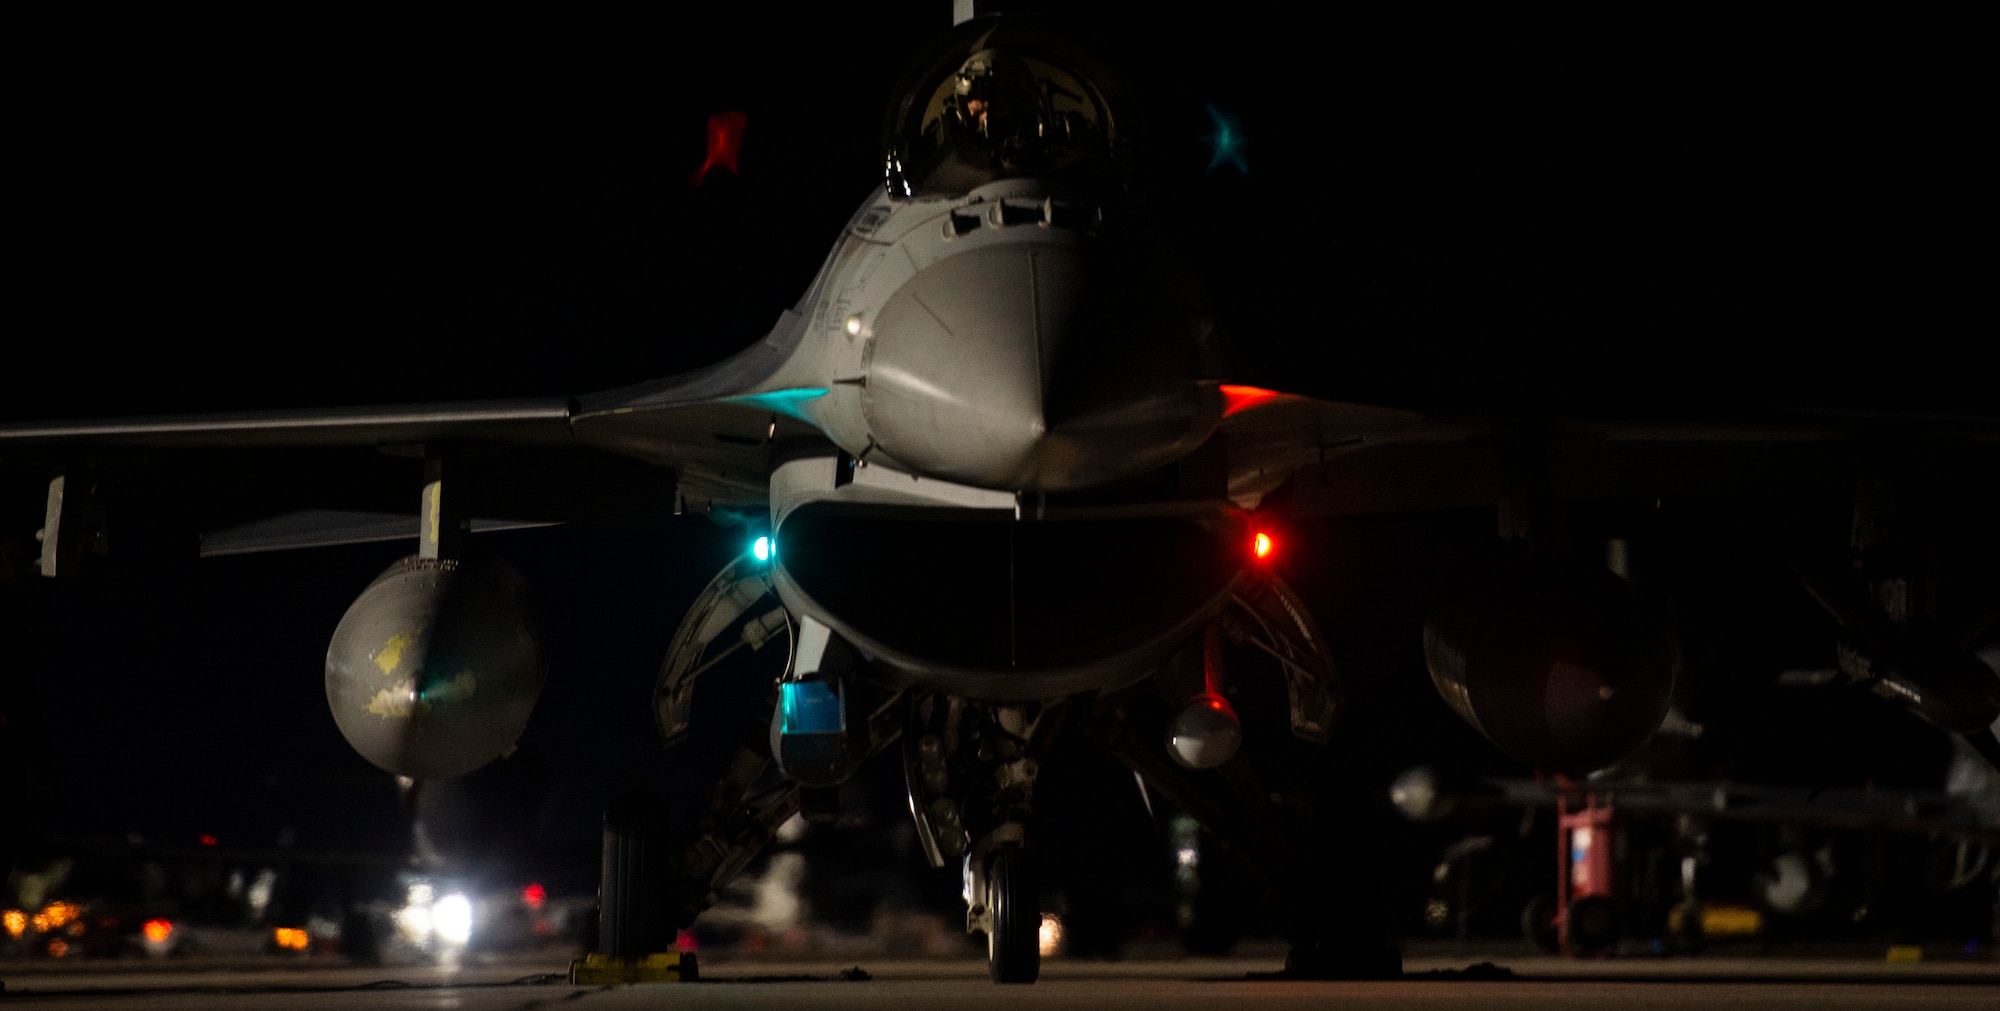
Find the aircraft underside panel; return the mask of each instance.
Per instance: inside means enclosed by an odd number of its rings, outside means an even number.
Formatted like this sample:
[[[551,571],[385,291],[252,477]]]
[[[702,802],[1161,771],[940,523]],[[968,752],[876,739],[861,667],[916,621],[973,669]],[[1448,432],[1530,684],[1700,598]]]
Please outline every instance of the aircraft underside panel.
[[[776,583],[788,606],[820,617],[880,661],[932,686],[978,698],[1029,699],[1117,685],[1136,679],[1222,606],[1244,570],[1239,521],[1229,514],[1028,522],[964,510],[856,508],[817,503],[800,507],[784,520]]]

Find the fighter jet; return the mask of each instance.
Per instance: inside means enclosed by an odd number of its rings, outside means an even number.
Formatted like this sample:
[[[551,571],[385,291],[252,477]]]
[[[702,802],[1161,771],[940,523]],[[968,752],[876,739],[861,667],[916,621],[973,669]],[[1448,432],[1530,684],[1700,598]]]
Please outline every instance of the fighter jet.
[[[890,99],[877,185],[849,218],[804,294],[743,351],[709,368],[601,392],[525,399],[0,425],[0,454],[58,464],[43,526],[41,572],[59,578],[111,548],[117,506],[86,464],[121,453],[369,447],[423,461],[413,519],[390,531],[419,545],[362,590],[333,635],[326,662],[327,704],[350,745],[384,771],[419,780],[460,776],[509,752],[534,713],[546,657],[520,575],[470,542],[476,531],[565,516],[508,517],[488,489],[532,484],[554,458],[569,478],[669,476],[671,509],[746,523],[752,546],[718,573],[690,607],[658,671],[656,723],[670,746],[702,718],[696,684],[732,650],[773,651],[784,658],[761,716],[691,826],[670,829],[655,797],[622,798],[606,815],[600,954],[628,966],[666,948],[793,813],[821,811],[863,760],[900,748],[916,832],[930,863],[962,869],[968,932],[985,936],[996,982],[1036,979],[1040,920],[1029,822],[1051,740],[1067,726],[1085,732],[1239,855],[1294,926],[1293,970],[1366,976],[1396,972],[1393,950],[1331,928],[1323,850],[1338,818],[1289,758],[1336,733],[1343,692],[1326,634],[1274,564],[1293,522],[1383,512],[1486,508],[1498,517],[1490,551],[1454,575],[1423,633],[1424,658],[1444,701],[1508,755],[1543,768],[1581,772],[1609,765],[1645,742],[1666,717],[1681,658],[1672,622],[1600,553],[1569,544],[1564,507],[1582,499],[1644,503],[1812,472],[1854,489],[1856,570],[1800,573],[1800,584],[1840,622],[1846,674],[1952,732],[1990,743],[2000,681],[1978,655],[1992,633],[1991,572],[1915,568],[1901,504],[1934,488],[1902,463],[1992,483],[1996,428],[1975,418],[1895,422],[1838,416],[1494,411],[1317,398],[1231,374],[1224,336],[1190,298],[1170,237],[1180,210],[1146,202],[1135,129],[1142,97],[1056,22],[1004,14],[966,19],[916,57]],[[320,510],[212,532],[211,554],[385,537],[378,515]],[[1275,726],[1245,725],[1241,698],[1283,699]]]

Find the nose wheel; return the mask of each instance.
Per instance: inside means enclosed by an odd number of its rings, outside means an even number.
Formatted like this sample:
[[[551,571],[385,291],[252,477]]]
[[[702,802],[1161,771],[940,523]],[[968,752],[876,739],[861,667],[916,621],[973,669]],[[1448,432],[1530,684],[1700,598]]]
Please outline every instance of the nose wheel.
[[[1032,861],[1022,848],[1009,846],[1000,850],[993,855],[986,877],[987,933],[990,976],[995,983],[1034,983],[1039,975],[1041,917],[1038,885]]]

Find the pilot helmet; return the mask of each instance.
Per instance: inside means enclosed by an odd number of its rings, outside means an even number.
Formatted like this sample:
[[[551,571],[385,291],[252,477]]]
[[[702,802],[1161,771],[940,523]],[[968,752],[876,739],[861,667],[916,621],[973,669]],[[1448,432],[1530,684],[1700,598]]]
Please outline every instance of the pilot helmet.
[[[1032,134],[1041,119],[1040,95],[1035,76],[1024,60],[991,49],[975,52],[963,63],[953,78],[953,93],[949,104],[960,124],[972,133],[995,141],[1025,133]]]

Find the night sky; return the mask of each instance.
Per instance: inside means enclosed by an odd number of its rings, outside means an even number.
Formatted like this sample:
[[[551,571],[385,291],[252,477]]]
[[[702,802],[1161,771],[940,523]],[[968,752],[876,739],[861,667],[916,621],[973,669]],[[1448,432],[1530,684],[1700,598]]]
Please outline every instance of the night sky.
[[[483,18],[460,14],[146,14],[87,20],[46,14],[20,67],[17,245],[31,252],[18,288],[36,323],[15,339],[38,378],[10,389],[10,416],[577,392],[702,365],[734,350],[795,300],[850,210],[878,180],[881,112],[903,62],[947,20],[945,2],[902,2]],[[1332,393],[1409,399],[1651,396],[1676,402],[1964,405],[1985,394],[1952,346],[1975,335],[1963,225],[1973,169],[1969,34],[1942,22],[1845,17],[1811,6],[1740,5],[1724,15],[1620,4],[1540,4],[1532,11],[1389,4],[1326,5],[1062,4],[1148,95],[1146,176],[1157,205],[1209,276],[1214,309],[1256,373]],[[748,114],[742,175],[689,191],[709,115],[732,108]],[[1245,174],[1207,169],[1212,105],[1247,137]]]
[[[880,115],[907,56],[948,25],[949,3],[926,1],[523,13],[274,8],[246,14],[159,9],[108,15],[44,11],[14,34],[15,310],[6,345],[6,418],[418,401],[590,391],[703,365],[758,337],[807,284],[841,224],[880,178]],[[1149,199],[1212,282],[1208,297],[1250,380],[1310,393],[1422,403],[1632,402],[1708,410],[1760,405],[1992,412],[1992,373],[1976,369],[1991,320],[1972,311],[1971,146],[1991,116],[1972,116],[1970,30],[1946,23],[1845,18],[1817,5],[1733,5],[1715,12],[1607,3],[1457,7],[1388,3],[1076,5],[1110,56],[1155,97],[1145,120]],[[273,808],[319,844],[362,845],[396,832],[393,790],[338,740],[320,693],[324,642],[347,601],[402,549],[387,545],[227,560],[119,587],[72,590],[37,653],[65,751],[56,819],[86,832],[270,831]],[[543,587],[565,635],[530,736],[555,783],[602,783],[657,764],[645,699],[660,652],[689,599],[735,549],[734,535],[692,520],[660,531],[509,534],[498,543]],[[742,172],[690,189],[711,113],[746,112]],[[1248,171],[1208,170],[1212,107],[1240,125]],[[550,819],[595,834],[595,785]],[[1425,685],[1380,696],[1442,714]],[[31,535],[33,517],[8,515],[8,535]],[[1335,626],[1365,626],[1365,606]]]

